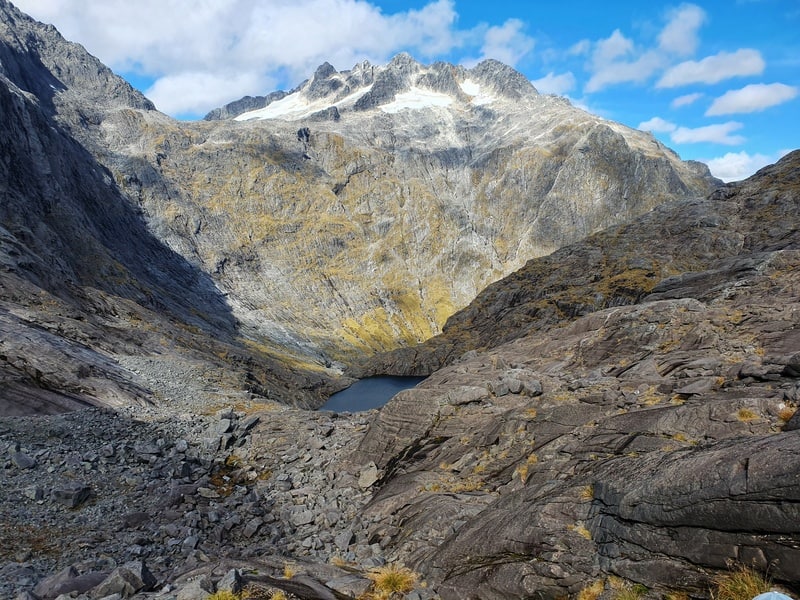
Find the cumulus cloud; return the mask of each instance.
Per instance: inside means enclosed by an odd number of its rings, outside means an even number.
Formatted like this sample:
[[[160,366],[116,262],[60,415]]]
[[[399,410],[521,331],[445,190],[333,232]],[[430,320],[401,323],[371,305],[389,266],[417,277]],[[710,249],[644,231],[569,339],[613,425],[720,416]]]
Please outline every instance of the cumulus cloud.
[[[726,182],[742,180],[748,177],[763,167],[775,162],[789,152],[784,150],[770,156],[758,153],[751,155],[744,151],[736,153],[727,153],[721,157],[714,158],[705,161],[714,176]]]
[[[593,59],[594,67],[603,68],[617,59],[632,53],[634,49],[633,40],[626,38],[617,28],[608,38],[600,40],[596,43]]]
[[[164,113],[178,115],[186,113],[197,114],[208,112],[209,106],[220,106],[230,101],[232,97],[237,98],[247,95],[249,90],[275,88],[275,82],[251,73],[225,75],[202,72],[187,72],[174,75],[167,75],[160,78],[144,93]]]
[[[692,93],[684,95],[678,97],[673,100],[670,105],[673,108],[677,108],[688,105],[692,104],[698,100],[703,97],[704,93]]]
[[[732,132],[741,128],[743,124],[739,122],[731,121],[725,123],[709,125],[695,128],[678,127],[669,135],[672,141],[679,144],[688,143],[700,143],[707,142],[728,145],[737,145],[742,144],[746,139],[740,135],[733,135]]]
[[[757,75],[761,74],[765,67],[765,63],[759,51],[752,49],[740,49],[733,53],[723,52],[705,58],[699,61],[685,61],[668,69],[656,84],[660,88],[667,88],[696,83],[713,84],[733,77]]]
[[[576,79],[572,72],[568,72],[557,75],[550,71],[546,76],[532,81],[533,84],[540,93],[550,94],[563,95],[574,89],[576,83]]]
[[[677,125],[665,120],[660,117],[653,117],[647,121],[641,122],[637,128],[643,131],[666,133],[675,131],[677,129]]]
[[[798,96],[798,88],[779,83],[771,84],[752,84],[738,90],[732,90],[715,99],[712,104],[706,112],[706,116],[713,116],[740,113],[746,113],[757,112],[765,109],[791,100]]]
[[[534,48],[534,40],[523,32],[525,23],[517,19],[509,19],[501,26],[494,26],[487,29],[481,51],[482,59],[492,58],[509,65],[514,66],[527,54]]]
[[[699,42],[699,29],[706,19],[706,13],[699,7],[692,4],[685,4],[667,14],[668,20],[657,36],[657,44],[650,48],[637,48],[633,41],[625,36],[617,29],[607,38],[599,40],[594,44],[590,64],[591,76],[585,87],[586,93],[593,93],[611,85],[628,82],[642,83],[652,76],[658,71],[665,68],[675,56],[684,56],[692,54],[696,49]]]
[[[688,4],[671,11],[669,21],[658,36],[659,47],[668,52],[684,56],[693,54],[696,50],[699,43],[698,31],[700,27],[706,20],[706,13],[699,6]]]
[[[282,78],[284,85],[295,86],[325,60],[345,70],[363,59],[382,63],[403,49],[423,59],[443,54],[461,46],[476,32],[459,30],[454,0],[432,0],[421,8],[388,14],[366,0],[274,0],[262,3],[245,0],[217,0],[208,3],[191,0],[103,0],[14,0],[19,7],[41,21],[56,22],[65,38],[78,40],[112,69],[155,79],[151,92],[158,107],[172,114],[206,110],[245,94],[263,94],[275,88],[266,86]],[[532,48],[532,39],[524,35],[521,22],[511,20],[501,27],[485,29],[484,50],[512,63]]]

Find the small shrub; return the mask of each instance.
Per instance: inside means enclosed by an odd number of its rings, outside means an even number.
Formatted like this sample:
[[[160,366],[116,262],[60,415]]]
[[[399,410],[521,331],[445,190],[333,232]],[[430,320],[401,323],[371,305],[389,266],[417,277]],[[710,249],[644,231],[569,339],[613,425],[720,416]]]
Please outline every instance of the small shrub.
[[[647,592],[647,588],[641,584],[635,584],[631,585],[626,585],[615,594],[614,600],[640,600]]]
[[[760,419],[757,413],[750,409],[742,407],[737,412],[737,419],[742,422],[749,422],[754,421]]]
[[[585,501],[589,501],[593,500],[594,496],[594,485],[590,484],[583,487],[580,492],[580,499]]]
[[[373,581],[372,592],[369,597],[378,600],[385,600],[391,598],[393,594],[404,594],[413,590],[415,584],[418,578],[417,574],[402,565],[390,564],[372,570],[366,576]]]
[[[591,533],[585,526],[584,524],[580,522],[567,528],[580,535],[586,539],[591,541],[592,538]]]
[[[291,579],[296,573],[295,566],[290,563],[284,563],[283,575],[284,579]]]
[[[597,600],[604,590],[605,585],[603,580],[601,579],[594,582],[580,591],[577,596],[577,600]]]
[[[789,421],[794,415],[797,409],[793,407],[789,406],[784,406],[786,407],[781,408],[778,414],[779,419],[785,423]]]
[[[224,590],[226,591],[219,591],[215,593],[208,597],[208,600],[240,600],[241,596],[230,591]]]
[[[714,600],[749,600],[762,593],[770,591],[771,581],[751,567],[743,565],[729,567],[731,571],[715,576],[712,581],[715,588],[710,593]]]

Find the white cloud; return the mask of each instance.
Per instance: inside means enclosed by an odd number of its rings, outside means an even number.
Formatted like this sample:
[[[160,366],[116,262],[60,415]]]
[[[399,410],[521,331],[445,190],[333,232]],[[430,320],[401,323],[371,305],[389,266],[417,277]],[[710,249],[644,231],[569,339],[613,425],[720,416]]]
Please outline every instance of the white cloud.
[[[488,28],[484,37],[484,43],[481,49],[482,58],[492,58],[514,67],[520,60],[534,48],[534,39],[523,33],[524,23],[517,19],[509,19],[501,26],[495,26]]]
[[[646,121],[643,122],[638,125],[637,129],[644,131],[667,133],[675,131],[678,127],[675,124],[665,120],[660,117],[654,117]]]
[[[793,99],[800,93],[798,88],[779,83],[771,84],[752,84],[738,90],[730,90],[715,100],[706,112],[707,116],[757,112]]]
[[[591,41],[587,39],[583,39],[576,43],[571,46],[567,51],[567,55],[583,55],[588,54],[591,48]]]
[[[131,72],[156,79],[152,89],[157,104],[173,114],[192,111],[200,113],[246,94],[264,94],[275,89],[266,85],[282,76],[289,88],[310,75],[318,65],[327,60],[339,69],[347,69],[364,59],[380,64],[404,49],[423,60],[459,48],[476,30],[458,30],[454,0],[432,0],[419,9],[388,14],[367,0],[271,0],[265,3],[248,0],[219,0],[200,2],[193,0],[103,0],[14,0],[18,7],[40,20],[55,23],[66,39],[79,40],[89,51],[118,72]],[[485,50],[510,63],[531,49],[533,40],[522,33],[522,22],[512,20],[500,27],[486,29]],[[231,85],[223,100],[220,93],[226,81]]]
[[[668,133],[672,142],[678,144],[703,143],[714,143],[726,145],[737,145],[746,141],[743,136],[731,134],[735,131],[743,127],[742,123],[732,121],[724,123],[692,128],[681,126],[657,116],[639,124],[637,128],[643,131],[649,131],[655,133]]]
[[[633,41],[627,38],[621,33],[618,28],[608,38],[600,40],[596,43],[595,50],[593,54],[593,62],[596,67],[603,68],[617,59],[633,52],[634,48]]]
[[[595,70],[585,87],[587,93],[595,92],[610,85],[627,82],[633,82],[640,83],[648,79],[654,72],[663,67],[664,63],[664,56],[655,51],[647,51],[637,59],[629,62],[621,61],[612,61]]]
[[[684,4],[669,13],[667,22],[658,35],[658,44],[650,48],[637,48],[632,40],[626,37],[617,28],[609,37],[595,42],[590,67],[592,74],[584,89],[588,93],[596,92],[610,85],[628,82],[642,83],[669,64],[672,57],[690,55],[695,51],[699,42],[698,31],[706,18],[705,12],[698,6],[691,4]]]
[[[677,108],[688,105],[692,104],[704,96],[704,93],[693,93],[684,95],[678,97],[673,100],[670,105],[673,108]]]
[[[742,144],[746,139],[740,135],[732,135],[732,132],[741,128],[743,124],[739,122],[731,121],[726,123],[704,126],[695,128],[679,127],[672,131],[670,135],[671,140],[675,143],[681,144],[686,143],[700,143],[707,142],[728,145],[737,145]]]
[[[752,49],[740,49],[733,53],[723,52],[705,58],[699,61],[689,61],[683,62],[667,70],[655,86],[662,88],[675,87],[695,83],[713,84],[732,77],[756,75],[761,74],[765,67],[765,63],[759,51]]]
[[[714,176],[726,182],[742,180],[748,177],[763,167],[775,162],[789,152],[784,150],[771,156],[758,153],[751,155],[744,151],[736,153],[727,153],[723,156],[705,161]]]
[[[691,55],[695,52],[699,43],[698,34],[699,27],[706,21],[706,13],[697,5],[685,4],[670,13],[670,20],[658,36],[660,48],[671,53],[683,56]]]
[[[533,84],[540,93],[550,94],[563,95],[572,90],[576,84],[576,79],[572,72],[568,72],[557,75],[550,71],[546,76],[532,81]]]
[[[220,106],[228,102],[233,98],[238,98],[248,94],[249,90],[274,88],[275,82],[256,78],[250,73],[226,75],[219,75],[206,72],[187,72],[174,75],[169,75],[159,78],[144,94],[153,101],[157,109],[168,114],[179,115],[186,113],[195,114],[207,112],[209,106]]]

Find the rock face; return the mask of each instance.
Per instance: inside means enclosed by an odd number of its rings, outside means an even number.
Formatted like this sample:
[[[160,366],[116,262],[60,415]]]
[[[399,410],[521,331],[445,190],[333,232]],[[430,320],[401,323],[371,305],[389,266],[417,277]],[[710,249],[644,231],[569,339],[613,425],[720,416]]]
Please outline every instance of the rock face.
[[[764,169],[751,179],[739,184],[729,184],[703,199],[666,204],[629,223],[608,229],[544,257],[532,260],[515,273],[483,290],[471,304],[448,319],[442,335],[432,338],[423,344],[372,358],[356,371],[361,374],[388,373],[425,375],[442,366],[456,361],[466,352],[478,349],[489,349],[536,332],[540,332],[601,309],[635,303],[652,294],[651,298],[680,297],[684,295],[703,299],[717,293],[723,287],[758,270],[762,260],[760,253],[797,246],[798,235],[794,217],[797,177],[795,171],[798,157],[793,153],[778,164]],[[763,191],[774,186],[768,194]]]
[[[790,421],[800,398],[798,373],[800,240],[796,209],[800,196],[800,152],[796,151],[743,183],[731,185],[702,202],[675,202],[630,223],[559,251],[561,272],[537,282],[541,259],[492,286],[458,317],[458,328],[475,343],[493,348],[485,352],[469,351],[412,390],[397,395],[371,424],[355,457],[362,463],[372,459],[384,475],[364,514],[382,519],[396,554],[437,582],[442,598],[564,597],[611,573],[660,593],[677,590],[693,595],[707,593],[710,574],[732,562],[755,566],[796,591],[800,588],[800,532],[797,527],[800,480],[796,467],[800,438]],[[638,242],[637,277],[616,271]],[[588,256],[610,270],[587,269],[577,258]],[[560,319],[542,309],[545,292],[552,307],[564,311]],[[610,309],[591,302],[601,292],[614,300]],[[418,349],[418,356],[449,341],[447,329],[441,342]],[[482,315],[469,324],[464,315]],[[665,277],[660,270],[683,273]],[[599,273],[587,281],[581,274]]]
[[[326,380],[317,374],[293,373],[241,339],[230,307],[213,279],[155,237],[146,225],[139,207],[129,203],[109,173],[70,133],[84,122],[97,122],[106,111],[120,109],[149,111],[153,106],[79,47],[63,40],[54,29],[34,23],[5,2],[0,2],[0,154],[0,382],[0,410],[5,414],[60,411],[90,404],[118,405],[154,402],[153,390],[119,363],[127,356],[155,353],[172,344],[190,360],[221,373],[233,389],[279,394],[307,404],[318,403],[321,392],[297,392],[296,382],[305,379],[312,389]]]
[[[424,66],[405,54],[385,66],[362,63],[343,73],[326,63],[295,91],[235,102],[212,114],[214,120],[181,124],[153,110],[152,105],[75,45],[68,44],[51,28],[35,23],[3,3],[4,71],[10,82],[36,98],[68,133],[76,137],[107,170],[131,206],[142,212],[151,233],[224,292],[227,307],[243,333],[261,343],[286,347],[323,367],[338,362],[349,364],[358,356],[418,343],[439,332],[446,319],[488,284],[536,257],[672,199],[704,196],[716,183],[702,167],[683,162],[651,136],[582,112],[563,99],[538,94],[524,76],[493,60],[469,70],[444,63]]]

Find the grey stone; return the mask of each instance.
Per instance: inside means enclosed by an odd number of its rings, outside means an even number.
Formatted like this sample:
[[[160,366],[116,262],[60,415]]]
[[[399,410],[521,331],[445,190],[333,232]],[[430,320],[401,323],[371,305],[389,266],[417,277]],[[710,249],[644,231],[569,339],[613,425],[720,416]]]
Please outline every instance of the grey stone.
[[[296,512],[291,515],[291,522],[296,526],[300,526],[309,524],[314,522],[316,516],[314,512],[309,510],[305,510],[303,511]]]
[[[261,526],[264,522],[261,518],[255,517],[247,522],[245,526],[243,531],[243,535],[247,538],[252,538],[258,531]]]
[[[104,445],[100,447],[99,453],[101,457],[107,458],[111,458],[115,456],[116,451],[114,445],[109,443]]]
[[[151,516],[149,513],[142,511],[136,511],[124,515],[123,519],[123,523],[126,528],[135,528],[151,520]]]
[[[43,488],[37,485],[32,485],[34,486],[29,486],[24,489],[23,494],[28,498],[35,501],[41,501],[44,497],[44,492]]]
[[[62,484],[51,491],[51,496],[54,501],[70,508],[75,508],[79,506],[87,500],[91,494],[91,488],[86,484],[82,482],[71,482]]]
[[[352,575],[346,575],[329,580],[325,582],[326,586],[340,593],[356,598],[361,598],[370,588],[372,580],[354,574]]]
[[[78,594],[82,594],[86,593],[100,583],[107,577],[108,573],[98,572],[92,572],[81,574],[72,566],[70,566],[57,573],[42,580],[33,588],[33,594],[41,600],[52,600],[63,594],[70,594],[74,592]]]
[[[240,571],[236,569],[230,569],[225,575],[217,584],[216,587],[217,591],[227,591],[237,595],[242,589],[243,582]]]
[[[248,432],[260,422],[261,418],[257,415],[252,415],[242,420],[238,427],[241,432]]]
[[[37,463],[35,459],[31,457],[26,454],[19,452],[15,452],[11,454],[11,460],[14,465],[18,468],[23,470],[26,469],[31,469],[35,467]]]
[[[343,552],[347,551],[350,545],[354,541],[355,537],[352,530],[346,530],[341,533],[335,536],[334,542],[337,548]]]
[[[358,481],[358,485],[363,489],[367,489],[376,483],[379,478],[379,470],[374,462],[370,462],[361,470]]]
[[[206,576],[201,576],[188,582],[177,591],[176,600],[204,600],[210,596],[213,592],[214,588],[212,581]]]

